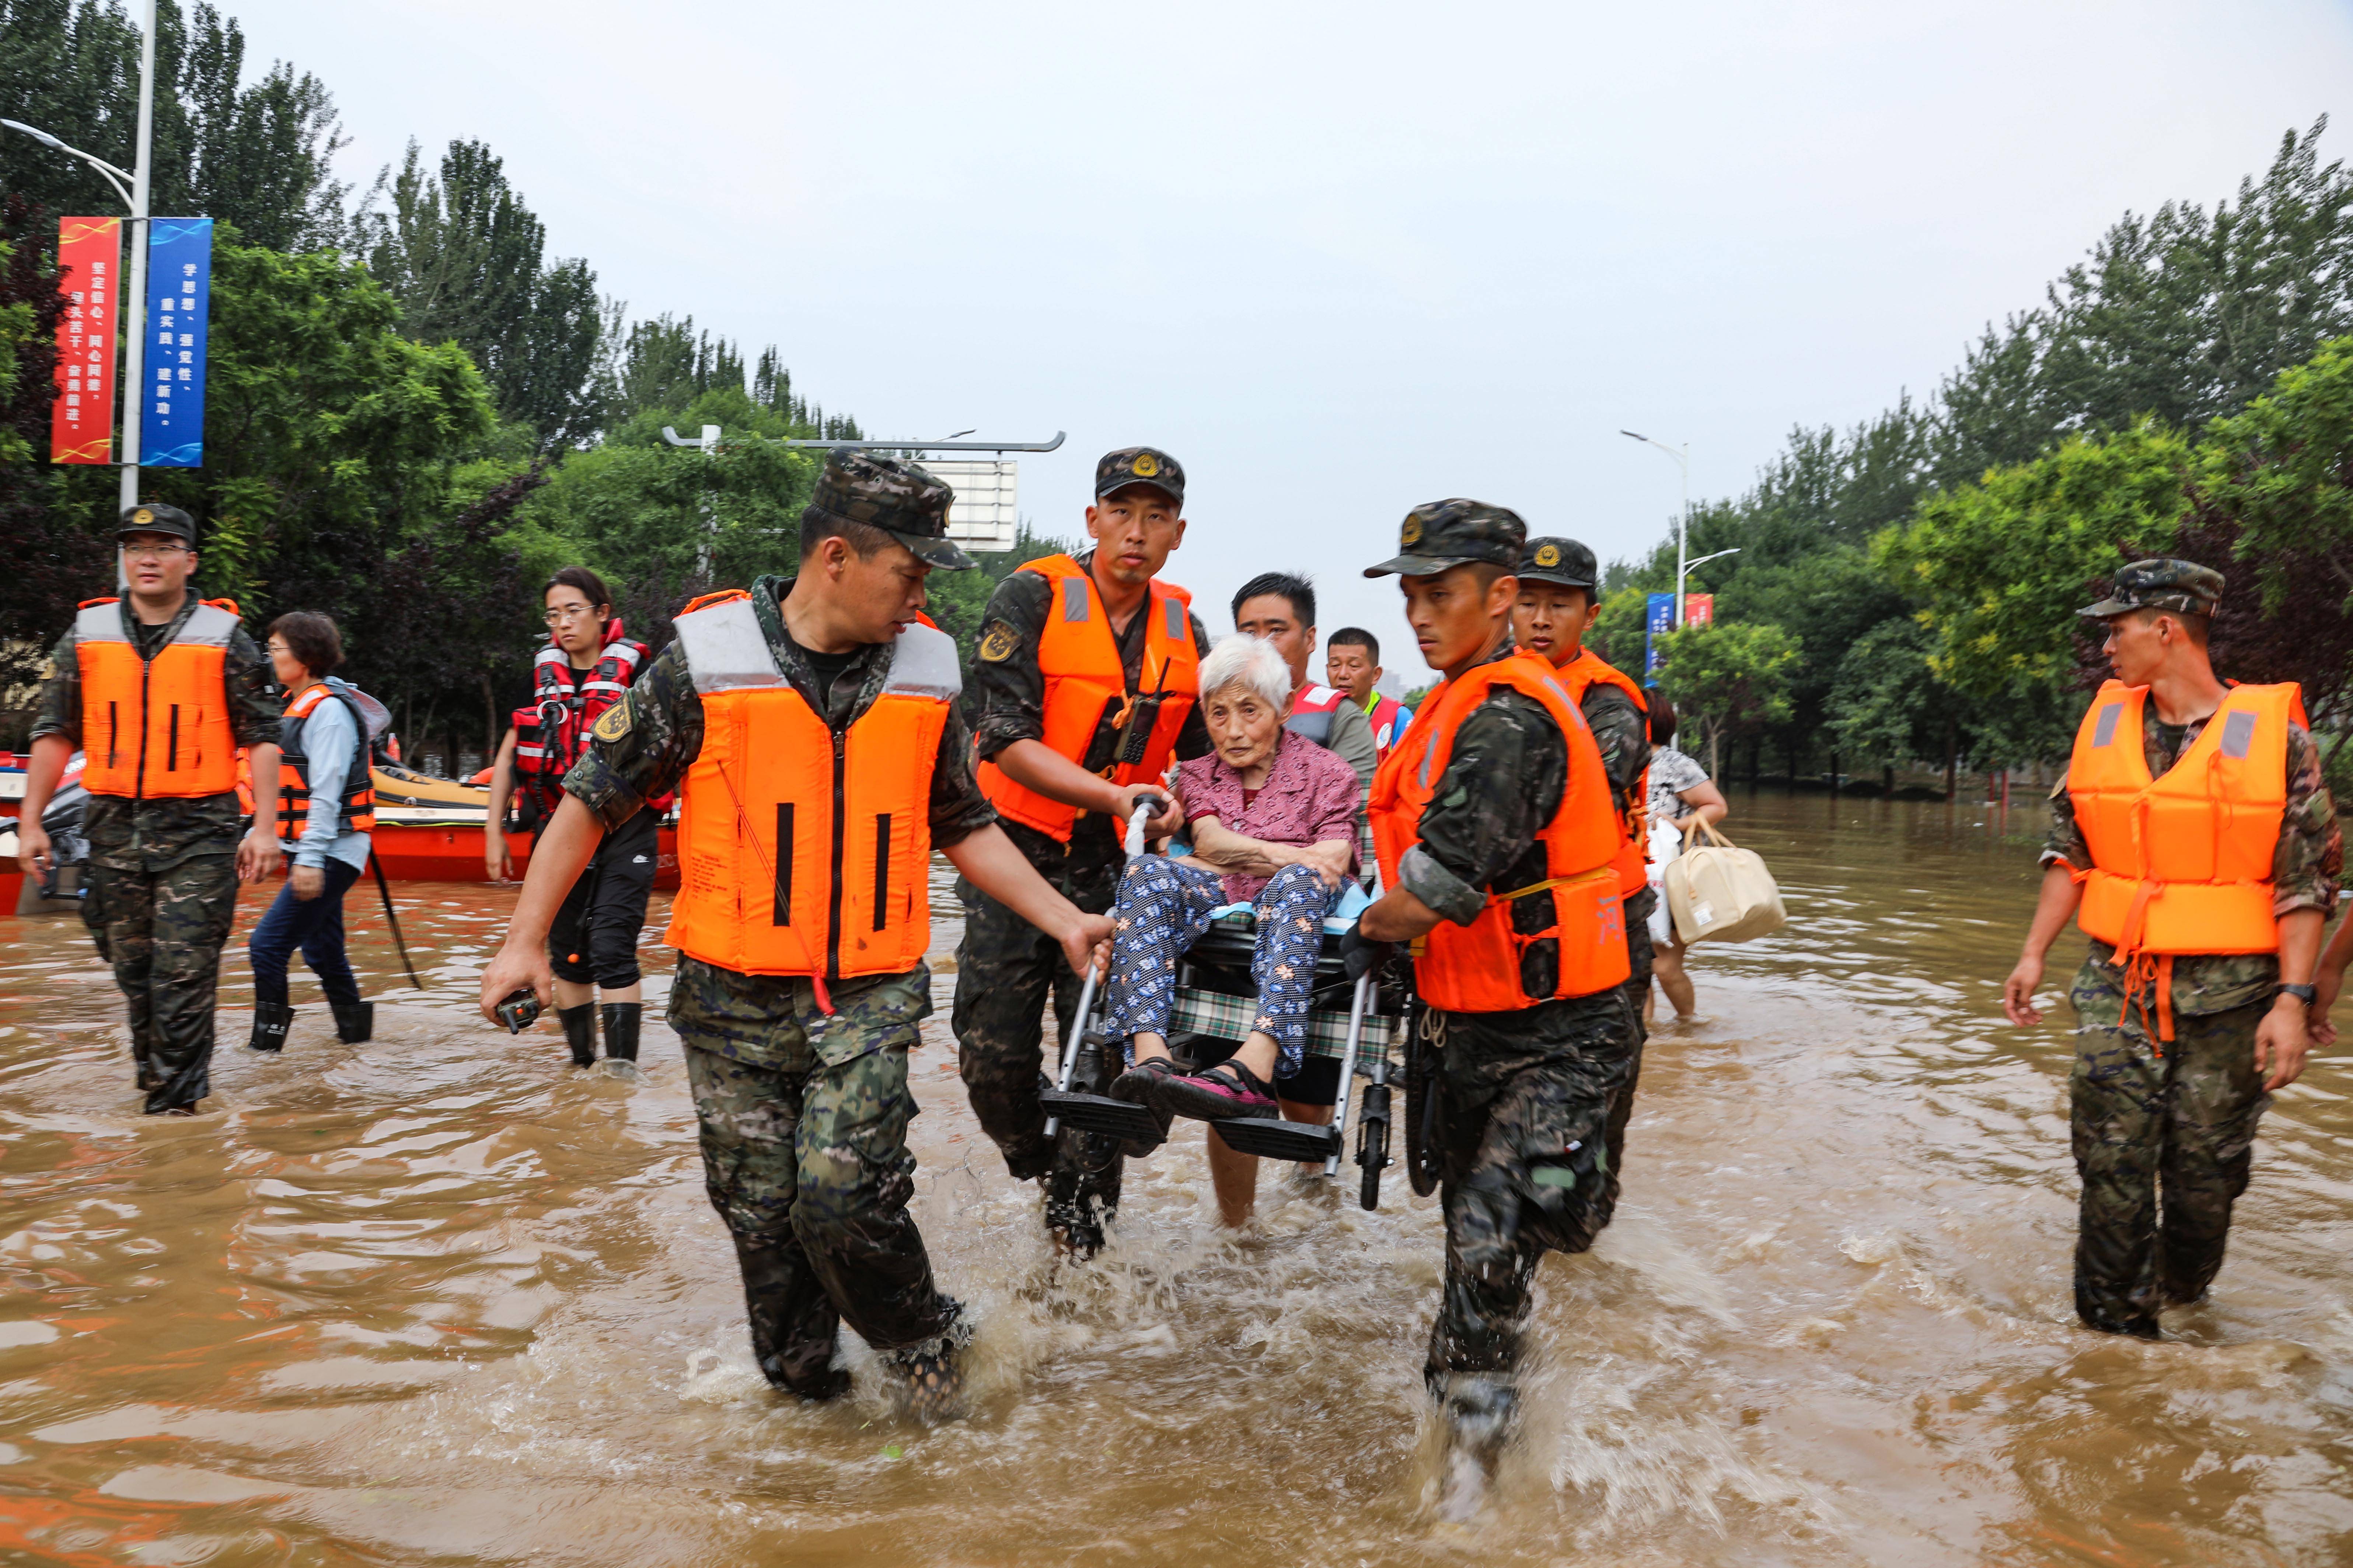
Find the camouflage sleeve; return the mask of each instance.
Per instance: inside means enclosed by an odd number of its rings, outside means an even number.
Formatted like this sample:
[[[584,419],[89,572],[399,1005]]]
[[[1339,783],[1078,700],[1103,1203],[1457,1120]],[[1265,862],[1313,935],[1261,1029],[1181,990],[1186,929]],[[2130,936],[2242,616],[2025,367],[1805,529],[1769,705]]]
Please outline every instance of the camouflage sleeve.
[[[984,613],[982,628],[963,698],[963,715],[977,744],[977,755],[985,761],[1016,741],[1043,739],[1044,679],[1038,661],[1038,648],[1052,589],[1050,581],[1039,573],[1016,571],[997,585]]]
[[[76,634],[69,628],[54,647],[47,668],[42,675],[31,738],[35,741],[50,734],[59,734],[79,748],[81,710]]]
[[[997,815],[978,786],[974,769],[972,737],[960,711],[951,704],[933,772],[928,810],[932,844],[936,850],[948,848],[997,822]]]
[[[1419,824],[1419,842],[1400,860],[1399,882],[1443,917],[1467,926],[1483,908],[1487,891],[1525,854],[1540,828],[1558,810],[1567,773],[1567,746],[1559,728],[1540,704],[1514,690],[1493,695],[1463,721],[1439,784]]]
[[[2343,861],[2341,832],[2323,773],[2324,759],[2314,738],[2302,727],[2291,725],[2288,732],[2286,797],[2280,837],[2274,855],[2274,914],[2304,909],[2331,911]]]
[[[607,829],[619,826],[649,800],[673,788],[699,752],[703,734],[703,713],[687,666],[682,644],[673,641],[592,728],[590,742],[563,779],[563,787],[594,810]]]
[[[1213,749],[1198,700],[1189,710],[1173,744],[1174,756],[1180,761],[1195,759],[1208,754]],[[1205,659],[1209,649],[1209,639],[1200,617],[1188,612],[1189,624],[1198,656]]]
[[[1587,689],[1580,706],[1601,755],[1606,774],[1620,802],[1631,801],[1649,761],[1650,746],[1645,716],[1629,695],[1617,686],[1597,683]]]
[[[276,685],[272,665],[242,627],[233,630],[225,656],[224,670],[233,732],[238,744],[245,747],[280,743],[283,699]]]
[[[2051,824],[2038,863],[2046,868],[2062,860],[2077,871],[2087,872],[2093,868],[2090,853],[2076,819],[2073,802],[2063,773],[2050,793]]]

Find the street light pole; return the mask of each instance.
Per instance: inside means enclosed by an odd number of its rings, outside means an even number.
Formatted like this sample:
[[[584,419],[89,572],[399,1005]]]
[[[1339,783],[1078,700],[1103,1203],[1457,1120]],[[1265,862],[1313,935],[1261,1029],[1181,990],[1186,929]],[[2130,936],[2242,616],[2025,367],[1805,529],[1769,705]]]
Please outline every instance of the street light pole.
[[[1687,560],[1687,526],[1689,505],[1688,442],[1680,450],[1641,434],[1621,428],[1621,434],[1653,447],[1678,461],[1682,480],[1682,506],[1679,513],[1677,532],[1678,563],[1674,599],[1674,625],[1680,628],[1684,623],[1684,579],[1690,564]]]
[[[122,414],[121,507],[134,508],[139,500],[142,412],[151,393],[144,381],[143,352],[147,329],[143,318],[148,256],[147,238],[151,189],[156,11],[155,0],[145,0],[142,6],[142,60],[137,135],[137,157],[132,178],[131,229],[132,264],[130,295],[123,300],[125,351]]]

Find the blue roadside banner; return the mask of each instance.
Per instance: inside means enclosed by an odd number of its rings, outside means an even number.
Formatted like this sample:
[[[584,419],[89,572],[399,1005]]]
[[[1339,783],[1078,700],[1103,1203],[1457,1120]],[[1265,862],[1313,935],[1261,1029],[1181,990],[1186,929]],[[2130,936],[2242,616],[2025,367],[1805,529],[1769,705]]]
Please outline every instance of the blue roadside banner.
[[[1656,646],[1657,639],[1672,629],[1675,595],[1671,593],[1652,593],[1647,595],[1646,616],[1646,649],[1645,670],[1646,680],[1657,673],[1662,662]]]
[[[206,376],[213,221],[209,218],[159,218],[151,220],[144,362],[147,388],[142,399],[141,463],[142,467],[202,467]]]

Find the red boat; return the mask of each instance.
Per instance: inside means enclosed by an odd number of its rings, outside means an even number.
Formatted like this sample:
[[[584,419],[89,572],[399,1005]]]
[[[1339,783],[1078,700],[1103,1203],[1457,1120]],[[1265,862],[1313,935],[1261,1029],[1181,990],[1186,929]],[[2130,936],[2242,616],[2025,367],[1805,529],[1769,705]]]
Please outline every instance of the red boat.
[[[371,835],[375,855],[392,880],[484,881],[484,834],[490,795],[485,787],[417,773],[397,763],[379,761],[372,770],[377,823]],[[659,829],[656,889],[674,889],[679,880],[675,825],[666,821]],[[507,839],[516,875],[520,878],[527,866],[532,842],[529,833],[508,831]]]

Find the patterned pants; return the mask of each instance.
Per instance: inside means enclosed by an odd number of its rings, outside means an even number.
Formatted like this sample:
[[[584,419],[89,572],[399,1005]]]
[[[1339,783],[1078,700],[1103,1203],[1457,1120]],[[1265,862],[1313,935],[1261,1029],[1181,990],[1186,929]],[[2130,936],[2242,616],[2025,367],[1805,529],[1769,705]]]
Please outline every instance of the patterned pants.
[[[1178,960],[1208,926],[1210,911],[1229,902],[1218,874],[1152,854],[1136,858],[1123,879],[1112,913],[1116,928],[1107,994],[1106,1023],[1109,1033],[1127,1043],[1139,1031],[1167,1036]],[[1312,868],[1296,864],[1280,868],[1255,900],[1257,931],[1252,970],[1260,1004],[1251,1026],[1274,1037],[1279,1048],[1276,1078],[1287,1080],[1299,1073],[1324,915],[1338,897]],[[1132,1064],[1132,1042],[1123,1046]]]

